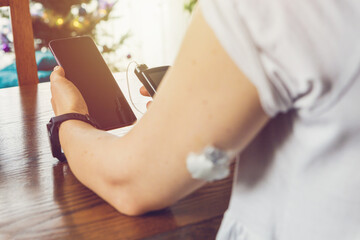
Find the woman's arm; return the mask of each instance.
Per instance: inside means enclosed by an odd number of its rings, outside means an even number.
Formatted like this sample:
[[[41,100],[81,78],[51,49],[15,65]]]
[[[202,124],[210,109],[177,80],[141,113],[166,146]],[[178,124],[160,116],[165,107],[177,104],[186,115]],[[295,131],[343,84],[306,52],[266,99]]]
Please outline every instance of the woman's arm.
[[[208,145],[212,145],[223,150],[241,150],[246,146],[268,120],[260,104],[257,90],[232,61],[220,44],[212,31],[203,18],[201,12],[197,11],[194,16],[174,65],[165,76],[153,102],[145,115],[126,136],[120,138],[96,129],[85,123],[73,120],[63,123],[60,128],[60,140],[73,173],[81,182],[99,195],[121,212],[130,215],[136,215],[166,207],[203,185],[203,181],[192,179],[186,168],[186,157],[191,152],[198,152]],[[86,112],[82,97],[74,86],[63,77],[63,73],[61,69],[54,72],[51,78],[54,110],[56,114],[71,112]]]

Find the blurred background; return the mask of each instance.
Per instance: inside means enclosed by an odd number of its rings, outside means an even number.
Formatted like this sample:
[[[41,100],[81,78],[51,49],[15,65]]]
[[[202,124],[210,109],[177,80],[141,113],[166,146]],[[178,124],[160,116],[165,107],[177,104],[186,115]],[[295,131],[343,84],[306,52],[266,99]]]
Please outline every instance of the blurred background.
[[[130,61],[135,60],[139,63],[144,63],[151,67],[166,65],[172,65],[190,20],[192,11],[198,0],[60,0],[30,0],[30,7],[33,23],[33,28],[35,41],[36,57],[39,73],[40,82],[47,81],[53,67],[56,63],[47,47],[49,42],[53,39],[85,35],[91,35],[96,42],[106,61],[113,72],[125,71]],[[15,66],[15,59],[9,9],[5,7],[1,7],[0,15],[0,88],[17,86],[17,78]]]

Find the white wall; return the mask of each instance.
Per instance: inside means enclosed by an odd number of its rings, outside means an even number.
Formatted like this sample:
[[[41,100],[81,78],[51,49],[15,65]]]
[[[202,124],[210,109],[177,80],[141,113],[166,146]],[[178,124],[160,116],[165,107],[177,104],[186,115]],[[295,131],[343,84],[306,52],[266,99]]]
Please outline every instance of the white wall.
[[[190,19],[189,13],[185,12],[183,8],[185,0],[120,0],[114,11],[120,18],[114,22],[113,28],[117,33],[126,32],[128,28],[133,36],[126,42],[129,46],[129,50],[133,52],[134,59],[146,64],[150,67],[158,66],[167,64],[172,65],[176,56],[187,27]]]

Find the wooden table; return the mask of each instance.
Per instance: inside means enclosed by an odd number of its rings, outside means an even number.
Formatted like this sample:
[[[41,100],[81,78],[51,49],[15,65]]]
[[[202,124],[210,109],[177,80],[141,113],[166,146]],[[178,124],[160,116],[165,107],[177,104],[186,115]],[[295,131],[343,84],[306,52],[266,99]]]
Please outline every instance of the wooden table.
[[[169,208],[140,217],[128,217],[119,213],[90,190],[85,187],[75,178],[67,164],[60,163],[51,156],[45,125],[53,114],[51,108],[49,83],[44,83],[39,85],[0,89],[0,239],[214,239],[224,212],[227,207],[231,189],[231,178],[213,183],[206,186]]]

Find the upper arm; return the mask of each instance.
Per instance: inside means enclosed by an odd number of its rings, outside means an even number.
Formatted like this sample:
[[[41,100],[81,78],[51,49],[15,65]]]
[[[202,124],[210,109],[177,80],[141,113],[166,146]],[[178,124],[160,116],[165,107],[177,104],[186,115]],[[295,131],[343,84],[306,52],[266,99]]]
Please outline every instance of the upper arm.
[[[246,146],[267,121],[268,117],[262,109],[257,91],[253,85],[229,57],[204,19],[200,11],[197,11],[185,37],[178,56],[174,65],[168,72],[159,88],[152,105],[144,116],[122,141],[128,146],[127,167],[132,183],[127,191],[140,198],[145,199],[145,210],[152,210],[166,206],[177,200],[203,184],[203,182],[192,179],[186,168],[186,157],[191,152],[198,152],[208,145],[212,145],[223,150],[240,150]],[[116,160],[109,171],[115,176],[117,176]]]

